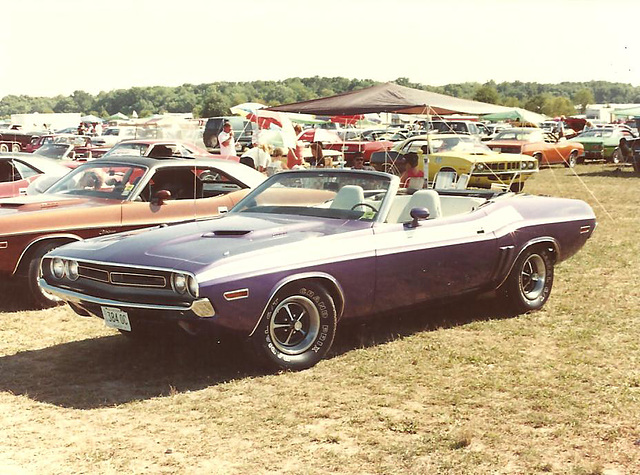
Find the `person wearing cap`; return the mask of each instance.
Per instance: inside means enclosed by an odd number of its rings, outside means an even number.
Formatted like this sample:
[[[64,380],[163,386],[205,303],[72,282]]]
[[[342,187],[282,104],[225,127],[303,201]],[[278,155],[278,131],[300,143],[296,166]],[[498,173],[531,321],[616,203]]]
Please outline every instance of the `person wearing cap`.
[[[234,138],[233,131],[229,122],[225,122],[223,126],[223,130],[219,133],[218,137],[218,141],[220,146],[220,154],[228,156],[237,156],[235,146],[235,142]]]

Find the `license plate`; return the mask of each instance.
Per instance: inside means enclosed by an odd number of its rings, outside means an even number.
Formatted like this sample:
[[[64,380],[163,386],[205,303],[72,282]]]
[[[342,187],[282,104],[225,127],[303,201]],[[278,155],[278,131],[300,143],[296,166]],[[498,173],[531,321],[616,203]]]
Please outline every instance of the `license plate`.
[[[106,326],[120,330],[131,331],[131,327],[127,313],[117,308],[107,307],[102,306],[102,312]]]

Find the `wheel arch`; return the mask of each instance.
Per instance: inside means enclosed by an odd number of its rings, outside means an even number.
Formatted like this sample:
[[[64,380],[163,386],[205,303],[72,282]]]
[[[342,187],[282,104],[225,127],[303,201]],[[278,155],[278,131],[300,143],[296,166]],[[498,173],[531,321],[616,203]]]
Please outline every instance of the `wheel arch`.
[[[518,253],[512,258],[511,263],[506,269],[506,272],[501,277],[498,287],[503,285],[511,273],[517,261],[524,252],[536,248],[541,248],[550,251],[552,262],[555,265],[560,255],[560,246],[557,240],[550,236],[545,236],[532,239],[523,245]]]
[[[30,243],[27,246],[22,252],[16,264],[13,274],[19,274],[26,271],[28,266],[29,258],[34,253],[36,248],[42,244],[48,242],[61,242],[64,244],[80,241],[83,239],[75,234],[58,234],[54,235],[41,236]]]
[[[279,281],[272,289],[268,299],[261,314],[249,336],[253,336],[260,323],[264,317],[270,302],[277,293],[285,287],[291,284],[307,281],[319,283],[326,289],[334,300],[336,307],[337,317],[338,321],[343,313],[345,301],[344,294],[342,287],[336,279],[329,274],[320,272],[311,272],[288,276]]]

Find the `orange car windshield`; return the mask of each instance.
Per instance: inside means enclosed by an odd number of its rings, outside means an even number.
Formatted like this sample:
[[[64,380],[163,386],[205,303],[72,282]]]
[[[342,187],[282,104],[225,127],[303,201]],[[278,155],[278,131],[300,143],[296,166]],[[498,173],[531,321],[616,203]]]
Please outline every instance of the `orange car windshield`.
[[[101,166],[81,166],[54,184],[47,192],[69,195],[87,196],[106,199],[127,200],[139,180],[146,173],[146,168],[140,166],[122,165],[116,166],[105,164]]]

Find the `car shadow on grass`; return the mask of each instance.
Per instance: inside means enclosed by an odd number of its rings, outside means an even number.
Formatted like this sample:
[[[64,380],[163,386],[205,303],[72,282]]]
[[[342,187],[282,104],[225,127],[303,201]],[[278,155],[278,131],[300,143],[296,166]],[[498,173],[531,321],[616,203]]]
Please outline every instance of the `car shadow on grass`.
[[[137,341],[122,335],[117,335],[69,342],[41,349],[20,352],[0,358],[0,390],[41,402],[78,409],[91,409],[111,406],[184,392],[198,390],[228,381],[271,374],[250,357],[245,345],[233,338],[218,339],[212,336],[190,337],[180,331],[156,333],[147,341]],[[457,301],[444,305],[428,305],[428,312],[423,309],[400,312],[339,325],[335,342],[327,358],[331,358],[357,348],[369,347],[421,332],[462,325],[475,321],[510,317],[491,299]]]
[[[356,322],[343,322],[338,328],[332,349],[329,357],[345,353],[356,348],[366,348],[382,344],[418,333],[440,329],[461,326],[472,322],[505,319],[516,316],[504,306],[501,300],[487,296],[462,298],[446,302],[426,304],[420,307],[360,320]]]
[[[577,173],[576,175],[580,177],[608,177],[613,178],[636,179],[640,178],[640,174],[635,172],[632,167],[621,167],[619,166],[615,168],[603,169],[601,168],[597,170],[593,171]]]

